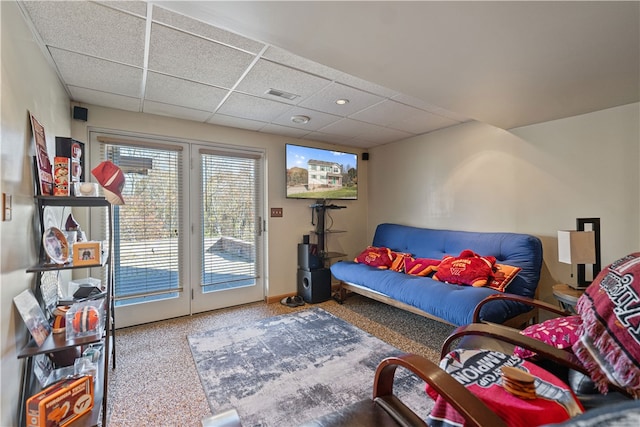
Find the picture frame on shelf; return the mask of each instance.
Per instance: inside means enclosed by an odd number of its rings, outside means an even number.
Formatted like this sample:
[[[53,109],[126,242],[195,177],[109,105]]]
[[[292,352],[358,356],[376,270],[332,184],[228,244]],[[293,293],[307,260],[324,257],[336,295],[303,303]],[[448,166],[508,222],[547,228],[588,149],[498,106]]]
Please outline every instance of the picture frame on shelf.
[[[89,241],[85,242],[77,242],[73,244],[73,266],[79,266],[100,265],[101,261],[101,243],[97,241]]]
[[[43,311],[33,293],[29,288],[14,297],[14,303],[23,320],[35,342],[40,348],[51,332],[51,326],[47,320]]]
[[[53,185],[52,164],[47,151],[47,147],[44,127],[36,118],[33,114],[29,113],[33,136],[35,143],[35,154],[37,174],[37,183],[38,181],[37,191],[39,195],[51,195],[53,192]]]

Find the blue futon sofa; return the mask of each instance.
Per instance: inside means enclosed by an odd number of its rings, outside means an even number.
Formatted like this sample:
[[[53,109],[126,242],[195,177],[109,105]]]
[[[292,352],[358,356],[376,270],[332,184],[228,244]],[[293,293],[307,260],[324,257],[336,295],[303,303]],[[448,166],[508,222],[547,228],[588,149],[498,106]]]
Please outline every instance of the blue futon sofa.
[[[463,250],[469,249],[482,256],[494,256],[499,263],[522,268],[504,292],[534,298],[539,281],[542,262],[542,245],[538,238],[530,235],[500,232],[470,232],[420,228],[396,224],[385,223],[378,225],[371,246],[388,248],[397,252],[408,253],[417,258],[441,259],[446,255],[458,256]],[[435,280],[429,277],[416,276],[390,270],[385,270],[352,261],[340,261],[331,266],[332,275],[340,281],[342,298],[348,290],[427,317],[457,326],[472,323],[475,306],[485,298],[500,292],[490,288],[451,284]],[[480,320],[518,326],[534,314],[529,306],[519,302],[500,299],[483,305],[480,312]]]

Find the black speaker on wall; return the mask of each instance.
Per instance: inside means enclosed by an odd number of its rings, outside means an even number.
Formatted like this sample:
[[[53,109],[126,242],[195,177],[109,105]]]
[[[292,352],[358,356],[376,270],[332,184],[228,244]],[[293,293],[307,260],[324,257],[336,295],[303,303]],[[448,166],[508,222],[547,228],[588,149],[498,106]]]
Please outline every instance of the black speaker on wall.
[[[87,121],[88,117],[88,112],[87,108],[77,106],[73,106],[73,118],[77,120],[86,121]]]
[[[297,274],[297,285],[298,293],[306,303],[318,303],[329,300],[331,297],[331,274],[329,269],[325,269],[309,270],[298,269]]]

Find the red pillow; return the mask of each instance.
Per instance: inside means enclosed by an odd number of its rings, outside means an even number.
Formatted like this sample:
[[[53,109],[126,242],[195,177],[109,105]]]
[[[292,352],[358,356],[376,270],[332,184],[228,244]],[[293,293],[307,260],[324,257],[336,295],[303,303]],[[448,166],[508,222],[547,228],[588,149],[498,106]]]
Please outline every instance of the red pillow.
[[[390,249],[385,247],[379,247],[369,246],[359,254],[354,260],[357,263],[362,263],[370,266],[375,267],[382,269],[387,269],[391,267],[393,263],[394,258]]]
[[[410,258],[412,254],[391,251],[392,263],[390,269],[394,271],[401,272],[405,272],[405,258]]]
[[[571,351],[571,346],[579,340],[578,330],[582,323],[582,318],[577,315],[572,316],[561,317],[550,319],[541,323],[532,325],[519,332],[520,333],[560,349],[565,349]],[[514,355],[523,358],[529,358],[535,356],[534,352],[517,346],[514,350]]]
[[[464,284],[478,287],[486,285],[492,273],[492,268],[495,262],[495,257],[490,256],[484,257],[476,254],[470,250],[463,250],[458,257],[449,256],[445,256],[437,268],[437,272],[433,277],[433,279],[454,284]]]
[[[506,288],[513,280],[516,276],[521,270],[521,268],[502,264],[495,263],[493,267],[493,271],[492,275],[489,279],[487,286],[497,291],[504,292]]]
[[[441,261],[436,259],[420,258],[413,258],[408,256],[404,258],[404,271],[406,274],[420,276],[426,276],[436,270]]]

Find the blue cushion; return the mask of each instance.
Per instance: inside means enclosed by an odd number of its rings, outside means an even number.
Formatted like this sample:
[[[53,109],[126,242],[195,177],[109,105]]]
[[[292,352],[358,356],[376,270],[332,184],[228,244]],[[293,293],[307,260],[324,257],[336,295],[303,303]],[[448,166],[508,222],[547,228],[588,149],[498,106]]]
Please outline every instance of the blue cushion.
[[[496,256],[496,262],[522,268],[514,280],[507,289],[508,292],[533,298],[539,281],[542,262],[542,243],[537,237],[525,234],[511,233],[472,232],[429,229],[386,223],[378,225],[373,241],[373,246],[386,246],[396,251],[409,252],[415,257],[420,257],[441,259],[446,255],[456,256],[465,249],[469,249],[482,256]]]
[[[395,251],[411,253],[414,257],[435,258],[441,259],[445,255],[458,255],[463,249],[470,249],[478,254],[494,256],[499,263],[520,267],[522,270],[508,287],[507,292],[534,298],[539,279],[542,262],[542,245],[538,238],[530,235],[513,233],[490,233],[427,229],[395,224],[380,224],[377,228],[372,245],[388,247]],[[427,277],[412,276],[392,271],[376,269],[349,261],[341,261],[332,265],[331,270],[334,277],[345,282],[364,286],[394,299],[413,306],[455,325],[471,324],[474,308],[483,298],[499,292],[486,287],[477,288],[450,284],[433,280]],[[480,314],[482,320],[501,323],[530,309],[525,305],[510,301],[496,301],[484,306]]]

